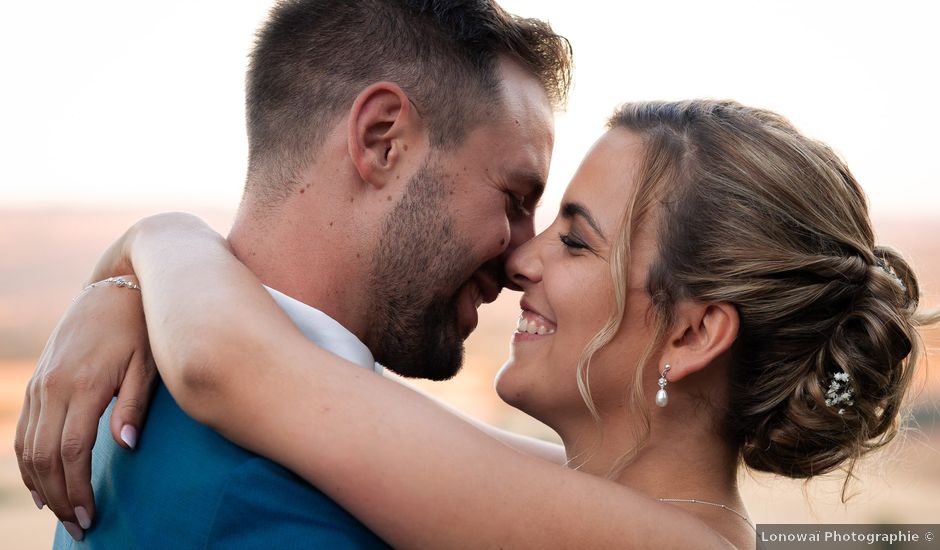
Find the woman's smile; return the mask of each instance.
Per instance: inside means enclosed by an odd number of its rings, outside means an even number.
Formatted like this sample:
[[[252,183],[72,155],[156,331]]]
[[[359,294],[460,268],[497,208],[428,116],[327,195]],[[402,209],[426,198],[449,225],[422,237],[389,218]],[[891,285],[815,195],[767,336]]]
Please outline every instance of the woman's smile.
[[[556,324],[551,320],[534,310],[530,305],[523,301],[521,305],[522,309],[513,337],[513,343],[517,342],[537,340],[546,337],[552,336],[556,331]]]

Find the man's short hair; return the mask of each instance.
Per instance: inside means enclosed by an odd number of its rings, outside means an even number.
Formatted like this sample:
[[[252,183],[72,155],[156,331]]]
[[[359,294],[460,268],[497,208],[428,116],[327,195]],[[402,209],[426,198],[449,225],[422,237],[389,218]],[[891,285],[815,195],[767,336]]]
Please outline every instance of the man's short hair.
[[[545,22],[513,16],[489,0],[287,0],[275,4],[265,25],[259,30],[247,76],[247,120],[249,144],[249,184],[264,182],[264,189],[256,189],[270,201],[286,195],[335,121],[365,87],[382,79],[395,82],[406,92],[429,127],[431,146],[448,149],[459,145],[470,128],[494,118],[500,112],[498,56],[505,55],[517,61],[537,78],[555,107],[563,106],[571,80],[571,46]]]

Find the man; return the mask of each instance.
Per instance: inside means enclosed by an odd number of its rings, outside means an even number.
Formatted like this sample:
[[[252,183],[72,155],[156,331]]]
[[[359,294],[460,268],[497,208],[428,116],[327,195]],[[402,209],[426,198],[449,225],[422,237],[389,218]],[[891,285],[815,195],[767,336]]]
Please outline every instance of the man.
[[[553,140],[552,108],[563,101],[571,75],[568,44],[542,22],[512,17],[489,1],[297,0],[277,4],[258,36],[247,78],[249,165],[244,197],[228,240],[236,254],[262,281],[307,337],[362,366],[373,369],[376,361],[405,376],[448,379],[461,367],[463,341],[476,326],[478,305],[494,300],[504,282],[502,261],[507,254],[534,234],[532,214],[547,175]],[[17,431],[16,447],[24,480],[40,507],[47,504],[63,522],[57,532],[56,547],[69,547],[73,538],[98,547],[362,547],[383,546],[382,542],[332,501],[283,468],[235,446],[185,415],[160,384],[152,400],[146,436],[137,441],[153,372],[140,357],[126,375],[95,366],[73,367],[45,357],[33,379]],[[101,419],[109,423],[114,441],[102,435],[95,444],[96,421],[124,377],[113,412]],[[128,289],[104,286],[79,301],[137,299]],[[94,468],[88,452],[94,442]]]

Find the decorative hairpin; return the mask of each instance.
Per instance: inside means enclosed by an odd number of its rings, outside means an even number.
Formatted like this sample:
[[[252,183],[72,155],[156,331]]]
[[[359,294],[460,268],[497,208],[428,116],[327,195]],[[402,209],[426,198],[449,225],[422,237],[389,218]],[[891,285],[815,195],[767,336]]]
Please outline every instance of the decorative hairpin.
[[[876,257],[876,265],[893,279],[896,283],[905,293],[907,289],[906,286],[900,278],[893,269],[885,262],[883,258]]]
[[[850,406],[854,404],[853,398],[853,390],[849,385],[850,378],[848,374],[843,371],[839,372],[831,373],[831,379],[829,387],[826,393],[826,405],[830,407],[839,406],[838,414],[842,415],[845,411],[844,406]]]

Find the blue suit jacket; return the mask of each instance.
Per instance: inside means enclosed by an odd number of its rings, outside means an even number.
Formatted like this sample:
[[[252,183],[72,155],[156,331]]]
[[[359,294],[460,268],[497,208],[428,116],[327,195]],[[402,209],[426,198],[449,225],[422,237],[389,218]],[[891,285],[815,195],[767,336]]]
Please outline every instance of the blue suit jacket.
[[[97,508],[93,526],[87,531],[83,542],[75,543],[60,524],[56,532],[54,549],[76,548],[131,549],[137,548],[200,549],[265,548],[271,550],[297,548],[389,548],[384,542],[328,497],[283,467],[230,443],[216,432],[186,416],[161,382],[153,399],[146,424],[135,451],[126,451],[113,441],[108,426],[111,409],[102,417],[93,454],[92,478]]]

